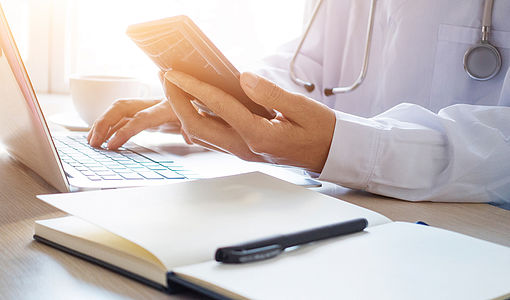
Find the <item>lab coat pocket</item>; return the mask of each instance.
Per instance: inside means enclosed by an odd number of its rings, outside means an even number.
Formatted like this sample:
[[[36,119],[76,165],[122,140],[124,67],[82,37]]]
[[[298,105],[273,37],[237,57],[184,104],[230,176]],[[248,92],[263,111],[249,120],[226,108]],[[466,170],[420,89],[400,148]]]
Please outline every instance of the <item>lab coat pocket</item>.
[[[499,100],[501,89],[507,72],[509,67],[510,53],[510,32],[493,30],[489,40],[499,51],[502,58],[502,65],[498,74],[490,80],[484,81],[475,80],[469,77],[465,70],[463,61],[465,52],[472,46],[480,41],[481,33],[480,28],[475,28],[441,24],[438,33],[438,39],[435,58],[435,63],[432,81],[430,97],[430,108],[436,112],[447,106],[460,103],[465,103],[483,105],[497,105]]]

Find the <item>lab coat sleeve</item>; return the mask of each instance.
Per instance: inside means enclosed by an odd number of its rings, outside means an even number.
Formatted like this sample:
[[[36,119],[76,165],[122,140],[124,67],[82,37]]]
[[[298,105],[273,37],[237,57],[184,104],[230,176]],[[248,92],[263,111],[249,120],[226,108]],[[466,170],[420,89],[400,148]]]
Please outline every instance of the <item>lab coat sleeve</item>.
[[[319,179],[333,182],[345,186],[405,200],[418,201],[492,202],[510,208],[510,107],[459,104],[444,108],[436,114],[420,106],[403,103],[373,118],[363,118],[336,111],[336,126],[328,157]]]

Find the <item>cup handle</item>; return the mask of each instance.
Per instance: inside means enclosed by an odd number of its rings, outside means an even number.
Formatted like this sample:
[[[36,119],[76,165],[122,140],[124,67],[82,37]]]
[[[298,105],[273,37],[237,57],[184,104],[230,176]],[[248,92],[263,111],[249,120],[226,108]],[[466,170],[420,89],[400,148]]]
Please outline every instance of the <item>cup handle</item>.
[[[149,84],[141,82],[142,90],[141,88],[142,93],[141,93],[140,97],[144,98],[149,96],[151,91],[151,88]]]

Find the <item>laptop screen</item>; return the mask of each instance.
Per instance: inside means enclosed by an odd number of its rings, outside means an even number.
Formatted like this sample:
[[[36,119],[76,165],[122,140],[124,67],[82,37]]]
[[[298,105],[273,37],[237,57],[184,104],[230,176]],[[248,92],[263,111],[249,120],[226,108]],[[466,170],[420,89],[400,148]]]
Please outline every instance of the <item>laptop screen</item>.
[[[0,113],[0,142],[11,155],[31,169],[60,191],[69,191],[69,186],[48,128],[31,83],[12,35],[3,11],[0,5],[0,83],[0,102],[1,106]]]

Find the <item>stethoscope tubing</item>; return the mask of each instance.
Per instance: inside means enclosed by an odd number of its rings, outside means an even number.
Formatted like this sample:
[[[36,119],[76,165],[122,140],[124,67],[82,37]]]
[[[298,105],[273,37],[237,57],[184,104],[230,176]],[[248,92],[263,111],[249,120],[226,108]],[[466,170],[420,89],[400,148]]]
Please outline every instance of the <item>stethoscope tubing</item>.
[[[502,60],[498,49],[489,42],[489,38],[492,24],[492,13],[494,0],[485,0],[482,19],[481,34],[481,38],[480,42],[472,46],[465,52],[464,59],[464,69],[470,78],[481,81],[488,80],[497,75],[502,65]],[[323,92],[325,96],[329,96],[353,91],[360,86],[366,77],[368,68],[375,14],[376,0],[371,0],[371,3],[368,22],[368,27],[365,38],[365,47],[362,67],[356,80],[351,85],[345,86],[341,86],[330,88],[324,88]],[[312,13],[305,30],[292,58],[289,65],[289,72],[291,80],[298,85],[303,87],[309,92],[315,91],[315,84],[299,78],[296,74],[295,66],[296,62],[304,43],[308,36],[311,28],[324,1],[325,0],[319,0]],[[495,68],[489,76],[479,76],[473,71],[469,65],[469,57],[472,52],[481,48],[489,49],[495,58]]]
[[[368,68],[372,37],[375,12],[376,0],[371,0],[371,4],[370,8],[366,34],[365,39],[365,43],[364,56],[361,70],[356,80],[351,85],[345,86],[340,86],[332,88],[325,88],[323,91],[324,95],[329,96],[336,94],[345,93],[352,91],[359,87],[364,80],[366,76]],[[298,85],[303,86],[308,92],[312,92],[316,88],[313,83],[300,79],[295,72],[295,64],[304,43],[315,20],[319,10],[324,1],[325,0],[319,0],[313,11],[304,33],[291,60],[289,67],[289,73],[292,81]]]

